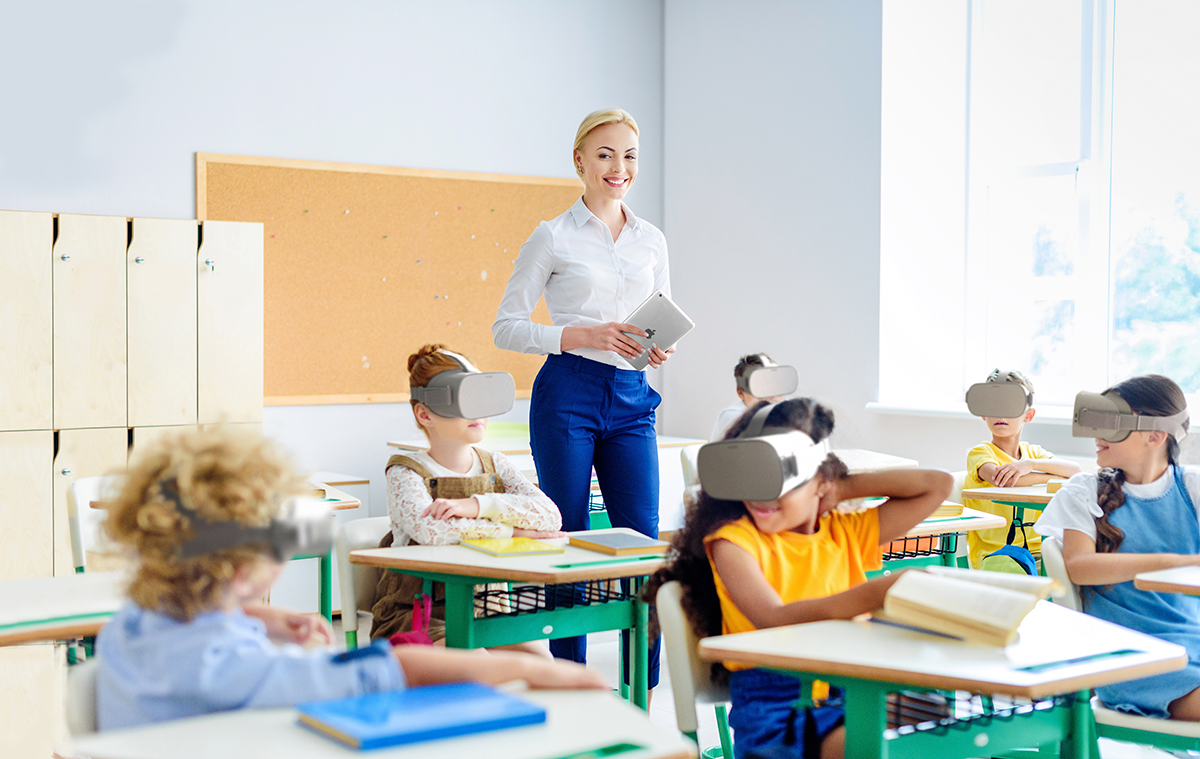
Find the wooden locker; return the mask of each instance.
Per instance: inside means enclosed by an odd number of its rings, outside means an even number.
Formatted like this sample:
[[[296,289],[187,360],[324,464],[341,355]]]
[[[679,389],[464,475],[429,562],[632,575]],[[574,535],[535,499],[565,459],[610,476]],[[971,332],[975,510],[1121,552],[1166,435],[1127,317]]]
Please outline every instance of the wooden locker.
[[[126,427],[59,430],[58,452],[53,461],[54,549],[54,575],[70,574],[74,571],[71,548],[66,497],[67,488],[77,478],[112,474],[125,470],[128,453],[128,432]]]
[[[54,427],[59,429],[93,427],[125,427],[127,423],[126,320],[126,257],[128,225],[125,217],[91,216],[61,214],[58,218],[58,235],[53,249],[54,379]]]
[[[54,221],[52,214],[0,211],[0,324],[3,328],[0,332],[0,430],[49,430],[53,427],[52,371],[53,349],[52,324],[52,276],[51,260]]]
[[[185,431],[198,429],[198,425],[178,425],[174,426],[148,427],[137,427],[133,429],[131,445],[129,452],[129,460],[131,467],[140,452],[164,437],[180,433]]]
[[[66,678],[65,652],[63,648],[48,643],[0,648],[0,756],[16,758],[35,757],[51,757],[54,749],[63,746],[67,736],[64,711]]]
[[[0,481],[3,485],[4,495],[0,502],[0,579],[12,579],[51,576],[53,572],[54,521],[51,506],[53,495],[52,478],[47,467],[54,461],[53,433],[49,430],[0,432]]]
[[[249,423],[263,421],[263,225],[259,223],[204,221],[202,225],[202,243],[197,257],[198,277],[198,421],[202,424],[221,422]]]
[[[128,426],[196,424],[197,419],[197,359],[196,260],[198,229],[195,221],[134,218],[126,262],[128,289]]]

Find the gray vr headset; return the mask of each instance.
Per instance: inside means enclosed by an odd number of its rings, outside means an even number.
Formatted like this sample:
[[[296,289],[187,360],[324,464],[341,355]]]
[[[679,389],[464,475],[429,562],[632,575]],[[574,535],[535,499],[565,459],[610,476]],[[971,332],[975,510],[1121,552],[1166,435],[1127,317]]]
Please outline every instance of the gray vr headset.
[[[1014,418],[1022,416],[1033,404],[1033,395],[1027,391],[1025,387],[1014,378],[1011,372],[1004,372],[999,375],[999,381],[973,384],[966,393],[966,401],[971,414],[982,417],[997,418]]]
[[[481,372],[464,357],[449,351],[438,351],[452,359],[462,368],[440,372],[431,379],[426,387],[410,387],[410,397],[428,407],[433,414],[446,418],[478,419],[504,414],[513,408],[515,396],[515,384],[511,375],[505,372]]]
[[[764,428],[766,418],[777,404],[769,404],[756,411],[748,427],[736,438],[706,444],[699,450],[697,466],[701,486],[708,495],[719,500],[764,502],[776,500],[785,493],[807,483],[815,474],[829,452],[826,442],[814,443],[808,435],[790,428]]]
[[[286,502],[278,515],[265,527],[257,528],[245,526],[235,521],[209,521],[183,502],[175,478],[158,483],[164,497],[174,502],[179,511],[190,519],[193,537],[179,546],[178,555],[184,560],[223,550],[240,547],[256,547],[282,563],[296,556],[321,556],[329,553],[333,542],[334,522],[332,512],[327,504],[312,498],[292,498]]]
[[[1135,414],[1127,402],[1116,392],[1110,391],[1100,394],[1084,391],[1077,394],[1074,407],[1072,431],[1073,437],[1085,437],[1098,438],[1114,443],[1124,441],[1132,431],[1162,430],[1172,436],[1177,442],[1187,435],[1188,409],[1170,416],[1152,416]]]
[[[753,366],[746,369],[741,377],[736,378],[738,388],[756,398],[765,398],[788,395],[796,391],[798,384],[798,373],[794,367],[777,365],[772,361],[769,365]],[[764,356],[764,360],[770,361]]]

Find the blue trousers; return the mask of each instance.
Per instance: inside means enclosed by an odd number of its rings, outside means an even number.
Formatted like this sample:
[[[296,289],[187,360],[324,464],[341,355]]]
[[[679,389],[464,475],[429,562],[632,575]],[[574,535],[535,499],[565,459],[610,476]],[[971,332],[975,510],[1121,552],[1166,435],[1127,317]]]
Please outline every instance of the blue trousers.
[[[763,669],[756,668],[731,672],[729,685],[732,708],[729,714],[729,726],[734,732],[734,751],[736,759],[814,759],[820,756],[821,745],[829,733],[845,722],[840,690],[832,689],[829,705],[802,709],[794,706],[802,691],[812,686],[810,682],[803,682],[797,678]]]
[[[662,398],[647,382],[644,372],[622,369],[570,354],[550,354],[534,382],[530,412],[530,441],[541,490],[559,506],[566,532],[590,529],[588,511],[591,477],[593,466],[612,526],[630,528],[657,539],[659,510],[659,475],[654,413]],[[586,636],[550,640],[553,655],[582,663],[586,661]],[[651,643],[649,682],[651,688],[658,682],[659,640]],[[572,593],[566,585],[558,593]]]

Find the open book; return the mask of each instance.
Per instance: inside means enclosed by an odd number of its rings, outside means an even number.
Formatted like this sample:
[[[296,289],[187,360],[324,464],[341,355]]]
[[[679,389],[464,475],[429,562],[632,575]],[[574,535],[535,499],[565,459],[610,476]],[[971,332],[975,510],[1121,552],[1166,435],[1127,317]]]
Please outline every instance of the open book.
[[[888,590],[882,610],[872,614],[873,618],[907,625],[960,638],[968,642],[1002,647],[1015,640],[1020,623],[1038,602],[1060,589],[1058,582],[1050,578],[934,566],[923,572],[908,571]]]

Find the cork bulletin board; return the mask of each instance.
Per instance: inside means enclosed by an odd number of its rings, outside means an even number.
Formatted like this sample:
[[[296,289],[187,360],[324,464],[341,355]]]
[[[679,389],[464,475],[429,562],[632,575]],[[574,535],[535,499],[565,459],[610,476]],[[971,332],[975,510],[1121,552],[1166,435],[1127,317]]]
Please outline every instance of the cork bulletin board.
[[[514,376],[518,397],[527,397],[544,357],[499,350],[493,344],[491,326],[519,249],[539,222],[561,215],[581,195],[582,183],[572,179],[452,172],[197,153],[197,219],[255,221],[264,223],[264,404],[273,405],[389,402],[408,401],[407,357],[424,343],[441,342],[466,354],[484,371],[505,370]],[[551,323],[543,301],[533,313],[535,322]]]

